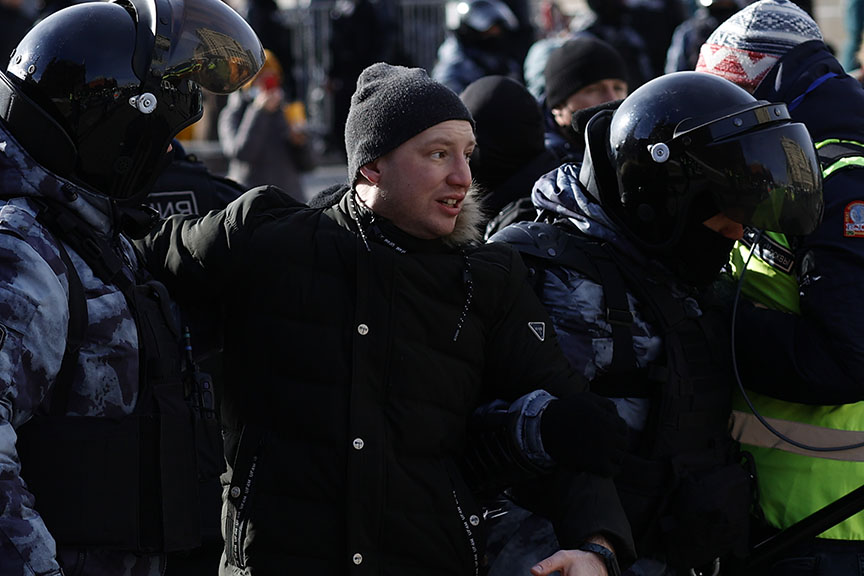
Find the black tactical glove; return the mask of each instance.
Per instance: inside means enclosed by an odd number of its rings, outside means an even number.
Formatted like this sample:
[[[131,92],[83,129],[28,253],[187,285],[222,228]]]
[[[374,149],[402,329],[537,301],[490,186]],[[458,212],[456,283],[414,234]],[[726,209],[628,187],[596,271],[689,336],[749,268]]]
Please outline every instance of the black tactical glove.
[[[545,451],[559,464],[602,476],[614,476],[618,471],[626,453],[628,442],[627,426],[619,416],[614,404],[610,400],[590,392],[581,392],[572,396],[551,401],[544,411],[541,418],[541,437]]]

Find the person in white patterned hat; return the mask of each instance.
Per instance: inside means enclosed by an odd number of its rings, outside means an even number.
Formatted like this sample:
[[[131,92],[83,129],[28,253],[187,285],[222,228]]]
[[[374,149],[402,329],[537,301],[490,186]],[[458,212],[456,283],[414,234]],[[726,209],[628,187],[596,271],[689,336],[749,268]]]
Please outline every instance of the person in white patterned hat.
[[[800,44],[813,40],[823,41],[823,37],[817,24],[806,12],[790,1],[762,0],[746,7],[727,20],[711,34],[701,49],[697,69],[724,77],[752,92],[781,57]]]
[[[786,0],[763,0],[745,8],[721,25],[702,47],[697,70],[721,76],[751,91],[757,99],[787,103],[792,119],[805,124],[818,148],[823,174],[824,213],[820,226],[811,234],[797,238],[749,233],[759,248],[746,266],[749,247],[738,244],[731,258],[738,277],[744,267],[743,292],[747,299],[739,303],[735,335],[738,370],[745,388],[760,393],[751,398],[756,411],[772,420],[786,435],[781,439],[761,424],[742,398],[733,416],[733,433],[754,456],[759,484],[760,506],[764,520],[755,525],[764,538],[788,527],[860,486],[864,474],[859,431],[864,429],[864,379],[864,340],[860,335],[864,312],[860,304],[860,287],[864,277],[864,92],[856,79],[849,77],[825,44],[817,24],[802,10]],[[814,574],[838,576],[862,575],[861,552],[864,547],[864,515],[858,515],[815,531],[820,537],[806,539],[778,557],[755,567],[759,574]],[[855,451],[835,449],[857,444]],[[806,446],[821,446],[819,453]],[[817,430],[831,437],[818,437]]]

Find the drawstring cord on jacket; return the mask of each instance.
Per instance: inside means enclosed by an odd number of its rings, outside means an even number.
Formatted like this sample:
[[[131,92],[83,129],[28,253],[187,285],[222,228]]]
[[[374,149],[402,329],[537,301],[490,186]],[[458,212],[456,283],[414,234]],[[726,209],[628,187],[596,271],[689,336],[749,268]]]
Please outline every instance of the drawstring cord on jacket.
[[[466,289],[466,300],[457,322],[456,329],[453,338],[453,342],[457,341],[468,315],[473,298],[473,282],[471,264],[467,254],[463,248],[458,247],[464,264],[463,278]],[[367,252],[371,252],[365,226],[361,219],[361,211],[356,198],[356,191],[352,190],[350,194],[349,214],[356,225]],[[374,232],[376,237],[380,238],[385,244],[400,253],[406,253],[406,251],[384,235],[378,226],[374,222],[375,214],[367,208],[370,215],[368,224]]]

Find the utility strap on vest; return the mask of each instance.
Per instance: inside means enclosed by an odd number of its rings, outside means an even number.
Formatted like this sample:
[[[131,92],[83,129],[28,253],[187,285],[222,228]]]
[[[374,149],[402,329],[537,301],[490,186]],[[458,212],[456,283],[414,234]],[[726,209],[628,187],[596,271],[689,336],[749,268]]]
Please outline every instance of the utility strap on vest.
[[[49,413],[58,415],[66,413],[73,378],[73,374],[85,336],[89,318],[83,285],[63,243],[55,237],[55,244],[58,249],[61,259],[66,267],[69,295],[69,316],[67,333],[66,346],[60,368],[56,376],[49,409]]]
[[[104,283],[117,285],[129,301],[129,292],[134,282],[123,273],[124,264],[120,256],[116,254],[106,239],[94,234],[91,228],[76,215],[69,210],[50,202],[42,201],[39,219],[46,227],[65,241],[86,261],[93,271]]]

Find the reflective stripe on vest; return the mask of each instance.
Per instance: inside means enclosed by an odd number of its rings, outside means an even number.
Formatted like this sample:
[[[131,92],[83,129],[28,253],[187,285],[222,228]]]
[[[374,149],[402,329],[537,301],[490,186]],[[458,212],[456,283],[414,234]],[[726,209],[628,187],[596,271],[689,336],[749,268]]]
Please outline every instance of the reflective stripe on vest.
[[[842,169],[856,167],[864,167],[864,156],[853,156],[842,157],[833,162],[828,167],[823,167],[822,171],[823,179],[828,177],[837,171]],[[819,142],[815,144],[817,151],[829,145],[835,144],[850,145],[861,148],[864,153],[864,144],[853,141],[834,139],[830,139]]]
[[[864,462],[864,448],[858,448],[853,450],[813,451],[798,447],[781,439],[765,428],[755,415],[748,411],[734,410],[732,416],[732,434],[735,439],[748,445],[774,449],[817,458],[854,462]],[[827,447],[852,445],[864,442],[864,430],[842,430],[784,419],[765,417],[766,421],[779,432],[794,440],[802,441],[811,446],[818,447]],[[849,406],[856,412],[864,413],[864,404],[858,403]],[[747,393],[752,396],[752,392]]]
[[[755,458],[761,505],[767,521],[776,528],[785,528],[859,487],[864,479],[864,448],[835,452],[821,452],[804,450],[779,439],[759,422],[739,393],[735,396],[732,420],[732,433]],[[820,447],[848,445],[864,441],[864,402],[837,406],[813,406],[782,401],[747,390],[748,396],[757,410],[774,428],[796,441]],[[772,266],[771,258],[760,258],[762,250],[757,250],[749,262],[742,291],[750,299],[770,308],[798,314],[798,285],[793,269],[787,266]],[[864,511],[820,534],[822,538],[845,540],[864,540]],[[864,167],[864,156],[840,157],[823,168],[823,179],[844,168]],[[733,250],[731,261],[734,277],[739,277],[751,250],[739,241]],[[788,248],[788,243],[783,235],[767,232],[759,248],[771,243]],[[817,150],[829,144],[850,144],[864,148],[860,143],[835,140],[827,140],[816,144]]]

